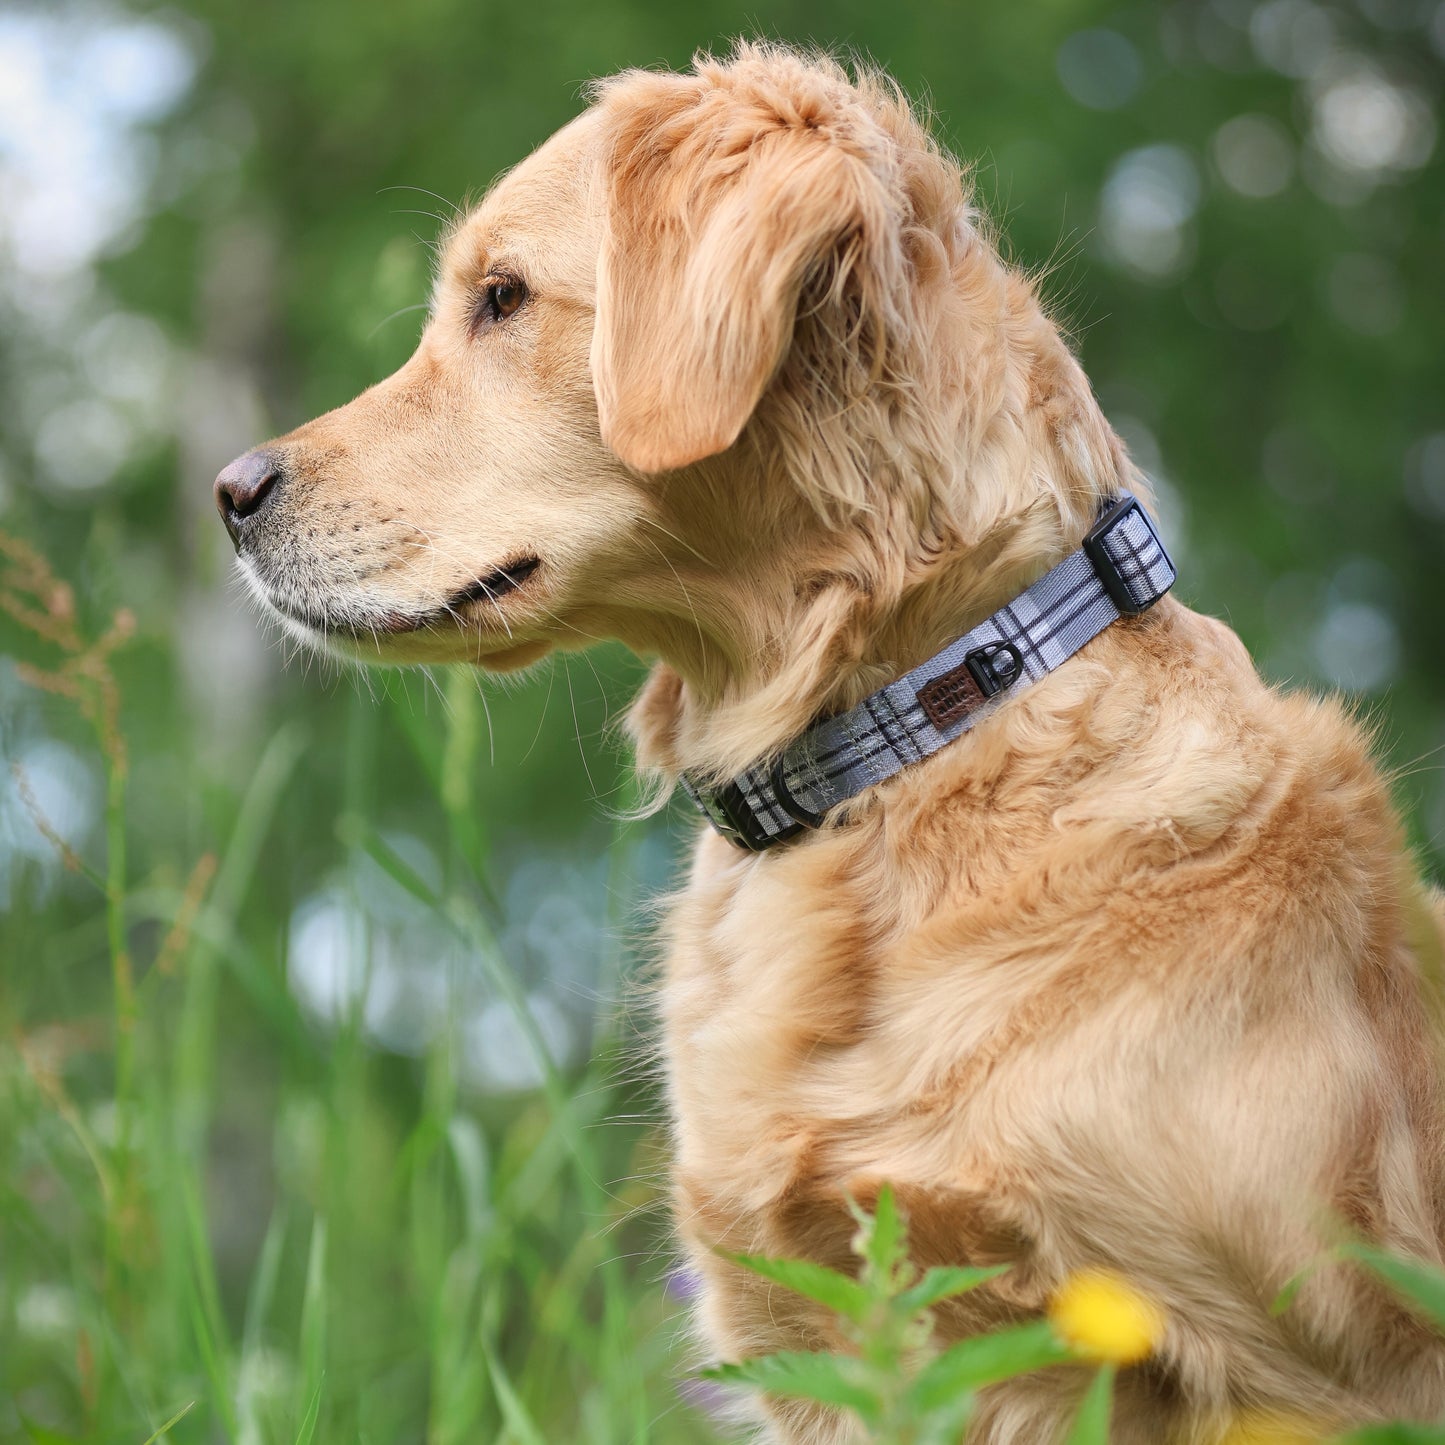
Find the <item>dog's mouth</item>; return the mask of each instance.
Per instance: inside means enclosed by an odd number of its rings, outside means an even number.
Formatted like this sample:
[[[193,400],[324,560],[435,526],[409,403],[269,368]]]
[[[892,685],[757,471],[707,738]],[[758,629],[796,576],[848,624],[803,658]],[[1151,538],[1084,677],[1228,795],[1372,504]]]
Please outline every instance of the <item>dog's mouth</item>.
[[[473,581],[447,599],[446,603],[432,615],[455,615],[456,610],[470,603],[482,601],[493,602],[521,587],[540,567],[540,557],[526,556],[495,569],[489,574]]]
[[[267,603],[284,617],[314,633],[345,640],[375,640],[379,637],[464,629],[468,620],[466,609],[480,602],[496,608],[499,601],[522,588],[541,566],[541,559],[534,555],[526,555],[507,562],[452,593],[438,606],[419,612],[397,609],[373,610],[367,607],[365,615],[349,614],[349,610],[318,616],[314,610],[277,594],[271,587],[261,587]],[[508,626],[504,614],[499,619],[504,627]]]

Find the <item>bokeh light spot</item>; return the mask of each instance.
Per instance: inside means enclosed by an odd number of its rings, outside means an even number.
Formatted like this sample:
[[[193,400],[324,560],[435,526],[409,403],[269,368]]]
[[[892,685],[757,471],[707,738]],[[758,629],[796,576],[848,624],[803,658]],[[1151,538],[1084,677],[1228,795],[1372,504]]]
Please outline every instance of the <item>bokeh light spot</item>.
[[[1113,30],[1100,28],[1080,31],[1070,36],[1060,45],[1056,57],[1056,71],[1065,90],[1076,102],[1090,109],[1105,111],[1120,109],[1136,96],[1142,83],[1143,65],[1137,49],[1126,37]]]

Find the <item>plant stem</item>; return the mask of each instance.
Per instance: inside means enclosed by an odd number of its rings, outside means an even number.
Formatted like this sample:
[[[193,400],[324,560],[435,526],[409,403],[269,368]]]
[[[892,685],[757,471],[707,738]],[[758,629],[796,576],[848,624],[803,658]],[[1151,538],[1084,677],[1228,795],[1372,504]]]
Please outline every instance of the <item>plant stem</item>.
[[[106,803],[107,861],[106,905],[108,942],[112,968],[116,1030],[116,1065],[117,1151],[123,1158],[129,1149],[130,1105],[133,1082],[134,1036],[136,1005],[132,966],[126,945],[125,920],[126,877],[126,846],[124,813],[125,771],[120,761],[110,760]]]

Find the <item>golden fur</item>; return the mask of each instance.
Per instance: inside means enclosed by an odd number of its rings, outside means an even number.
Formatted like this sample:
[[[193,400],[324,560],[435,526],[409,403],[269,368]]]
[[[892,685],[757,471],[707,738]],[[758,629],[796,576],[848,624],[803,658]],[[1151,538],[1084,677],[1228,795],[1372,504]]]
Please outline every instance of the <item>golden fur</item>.
[[[943,1337],[1038,1313],[1068,1272],[1093,1265],[1120,1270],[1165,1306],[1170,1323],[1156,1357],[1121,1376],[1116,1440],[1211,1442],[1239,1410],[1303,1412],[1324,1425],[1445,1411],[1445,1349],[1384,1291],[1347,1266],[1320,1268],[1277,1320],[1267,1306],[1340,1224],[1437,1262],[1445,1235],[1445,1149],[1438,1054],[1421,989],[1424,958],[1440,955],[1440,902],[1420,889],[1366,737],[1337,705],[1264,687],[1229,629],[1168,601],[1116,626],[965,739],[862,796],[820,831],[755,857],[700,829],[689,879],[670,904],[660,1013],[674,1136],[677,1228],[705,1282],[699,1322],[721,1356],[840,1344],[827,1314],[729,1266],[713,1245],[849,1263],[847,1199],[895,1185],[921,1262],[1011,1262],[998,1284],[938,1311]],[[1026,276],[1003,261],[969,202],[964,180],[888,82],[777,48],[745,46],[686,75],[630,73],[601,85],[591,108],[506,178],[448,240],[430,323],[411,362],[360,398],[271,445],[285,478],[242,550],[252,586],[304,636],[358,656],[522,666],[552,648],[613,636],[660,660],[631,717],[642,766],[728,776],[942,648],[1076,547],[1104,493],[1146,490]],[[1033,1445],[1056,1440],[1086,1377],[1064,1370],[992,1390],[972,1439]],[[770,1439],[821,1444],[856,1438],[830,1411],[772,1405]],[[524,281],[528,298],[510,318],[477,316],[496,277]],[[532,558],[539,564],[516,590],[466,586]]]

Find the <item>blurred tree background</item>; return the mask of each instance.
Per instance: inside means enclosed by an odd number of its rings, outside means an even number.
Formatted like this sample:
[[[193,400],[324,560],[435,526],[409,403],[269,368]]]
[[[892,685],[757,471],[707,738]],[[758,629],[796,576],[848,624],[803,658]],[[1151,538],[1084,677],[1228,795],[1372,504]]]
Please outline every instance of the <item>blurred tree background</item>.
[[[929,106],[1019,263],[1040,270],[1113,422],[1158,484],[1185,600],[1231,621],[1273,679],[1354,694],[1379,729],[1421,857],[1438,871],[1445,844],[1445,364],[1445,204],[1439,132],[1445,43],[1442,0],[1184,0],[1181,4],[784,2],[764,14],[715,1],[500,6],[456,0],[186,0],[163,7],[53,1],[0,7],[0,529],[48,556],[75,603],[13,547],[0,561],[0,1216],[0,1440],[679,1441],[713,1439],[706,1396],[679,1386],[688,1364],[659,1209],[657,1127],[637,994],[641,902],[665,880],[691,819],[615,824],[630,785],[609,728],[642,673],[618,650],[560,661],[505,691],[462,672],[360,677],[282,654],[229,579],[230,548],[212,510],[210,479],[232,455],[350,397],[404,360],[419,333],[436,237],[447,215],[579,110],[586,80],[628,65],[684,67],[695,49],[758,33],[870,56]],[[89,726],[65,690],[100,707],[113,676],[126,750]],[[106,656],[87,648],[121,610],[124,639]]]

